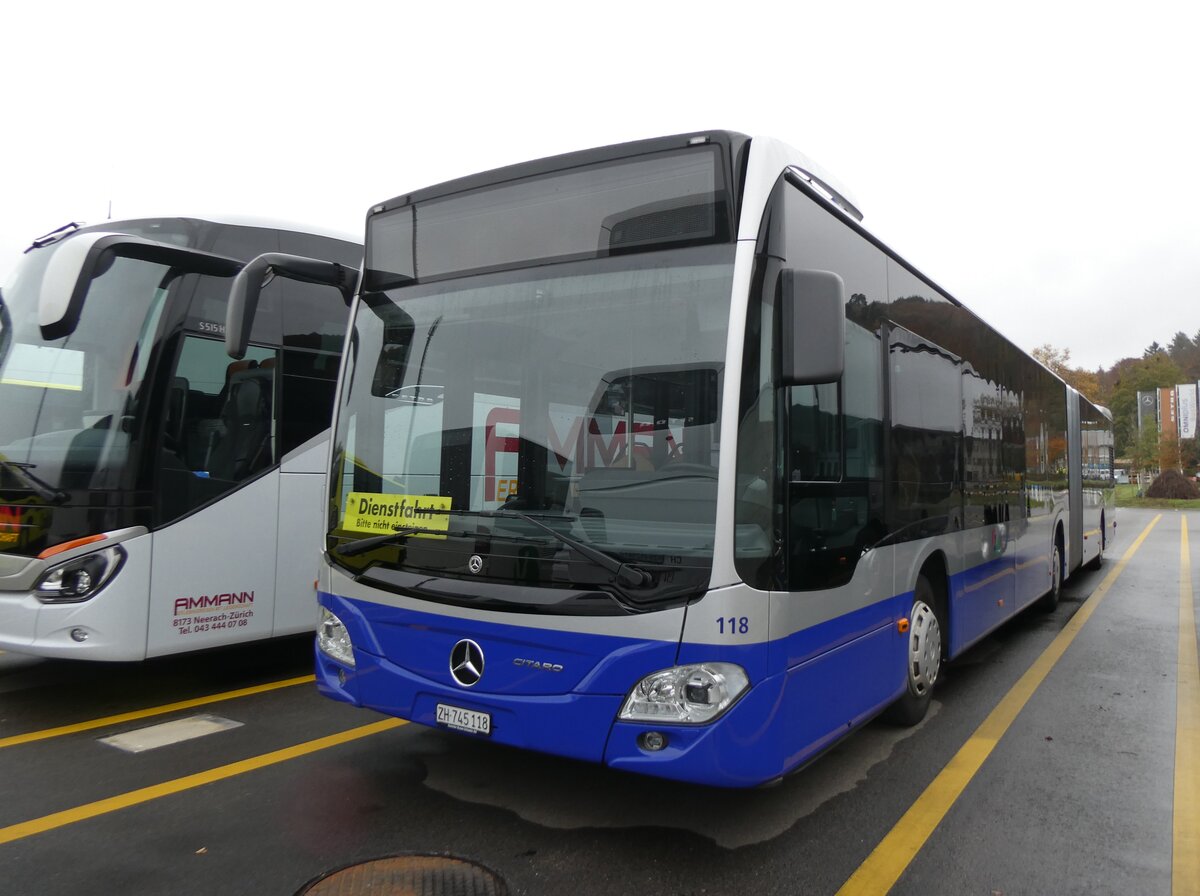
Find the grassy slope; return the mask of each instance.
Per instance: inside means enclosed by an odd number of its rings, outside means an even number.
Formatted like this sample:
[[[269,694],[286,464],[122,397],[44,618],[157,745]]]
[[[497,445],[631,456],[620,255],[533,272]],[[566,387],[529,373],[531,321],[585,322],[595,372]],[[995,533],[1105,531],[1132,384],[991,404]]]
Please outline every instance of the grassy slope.
[[[1135,507],[1180,510],[1193,510],[1200,509],[1200,500],[1176,500],[1154,499],[1138,497],[1139,486],[1135,485],[1116,485],[1116,499],[1118,507]]]

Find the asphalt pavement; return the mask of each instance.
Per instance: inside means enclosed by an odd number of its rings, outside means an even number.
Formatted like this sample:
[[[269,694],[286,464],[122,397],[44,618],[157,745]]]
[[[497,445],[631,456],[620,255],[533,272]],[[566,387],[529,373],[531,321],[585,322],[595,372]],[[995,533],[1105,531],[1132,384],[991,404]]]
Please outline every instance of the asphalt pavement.
[[[1025,612],[947,668],[928,718],[913,730],[871,723],[802,771],[767,789],[726,791],[674,784],[503,747],[392,720],[323,699],[311,683],[311,647],[306,638],[146,663],[99,666],[0,655],[0,893],[10,896],[73,894],[295,894],[330,872],[370,860],[428,854],[473,862],[510,894],[706,893],[1127,894],[1200,893],[1192,838],[1200,799],[1195,768],[1200,747],[1200,682],[1195,681],[1195,603],[1200,514],[1123,510],[1104,568],[1072,577],[1054,613]],[[107,741],[167,723],[212,733],[132,753]]]

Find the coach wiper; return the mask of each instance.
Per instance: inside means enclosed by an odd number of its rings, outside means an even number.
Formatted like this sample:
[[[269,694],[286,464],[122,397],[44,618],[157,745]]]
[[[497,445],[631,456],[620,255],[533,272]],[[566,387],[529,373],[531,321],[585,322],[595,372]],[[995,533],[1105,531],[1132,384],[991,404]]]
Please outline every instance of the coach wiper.
[[[25,481],[31,490],[43,500],[49,503],[59,505],[66,503],[70,496],[66,491],[56,488],[49,483],[29,471],[37,465],[30,463],[11,461],[0,458],[0,465],[11,471],[14,476]]]
[[[536,519],[518,510],[505,507],[497,511],[480,513],[484,516],[505,517],[515,517],[536,527],[612,574],[619,584],[630,587],[646,587],[653,583],[652,574],[632,564],[627,563],[545,525]]]

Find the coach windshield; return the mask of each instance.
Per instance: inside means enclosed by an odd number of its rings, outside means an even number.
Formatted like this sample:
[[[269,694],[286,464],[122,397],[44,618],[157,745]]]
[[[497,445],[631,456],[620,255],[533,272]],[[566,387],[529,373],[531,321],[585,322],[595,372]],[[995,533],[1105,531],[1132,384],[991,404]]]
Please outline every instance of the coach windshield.
[[[137,401],[165,300],[161,285],[167,267],[121,258],[91,284],[78,326],[70,336],[45,341],[38,323],[38,294],[49,259],[60,244],[33,249],[26,254],[0,296],[4,308],[0,350],[0,457],[4,493],[26,492],[52,502],[65,501],[62,491],[115,488],[121,482],[134,432]]]

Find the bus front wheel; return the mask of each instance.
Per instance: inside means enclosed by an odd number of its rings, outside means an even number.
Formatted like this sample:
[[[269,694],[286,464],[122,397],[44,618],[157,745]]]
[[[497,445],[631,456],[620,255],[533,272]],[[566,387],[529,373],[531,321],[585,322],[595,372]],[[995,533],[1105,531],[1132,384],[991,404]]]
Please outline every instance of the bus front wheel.
[[[914,600],[909,619],[906,684],[906,691],[886,712],[886,718],[893,723],[904,726],[914,726],[923,719],[932,700],[932,691],[940,674],[942,661],[942,625],[938,615],[936,594],[932,585],[924,575],[919,575],[914,592]]]

